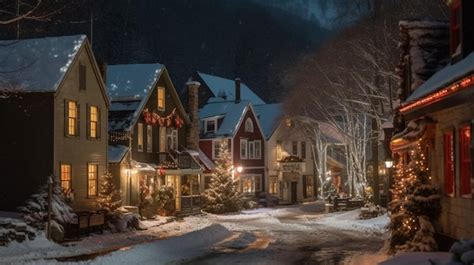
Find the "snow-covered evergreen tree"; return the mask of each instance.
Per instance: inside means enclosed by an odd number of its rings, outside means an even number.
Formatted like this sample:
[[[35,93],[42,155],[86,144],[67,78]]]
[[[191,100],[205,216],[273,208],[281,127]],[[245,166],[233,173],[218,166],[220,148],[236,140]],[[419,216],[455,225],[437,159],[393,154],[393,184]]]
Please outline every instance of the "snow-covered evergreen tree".
[[[204,210],[213,213],[223,213],[239,211],[242,207],[243,199],[237,188],[236,181],[232,179],[232,167],[230,154],[226,140],[221,140],[219,147],[219,155],[216,163],[216,167],[210,181],[209,188],[204,193],[204,199],[205,203]]]
[[[48,184],[46,183],[45,185],[41,186],[37,194],[32,195],[30,199],[26,203],[26,205],[19,208],[19,211],[22,212],[24,221],[29,225],[39,230],[44,230],[46,226],[48,214]],[[65,198],[58,178],[51,175],[53,181],[52,204],[52,214],[51,227],[57,231],[64,233],[64,226],[65,224],[74,222],[75,216],[70,206],[65,202]]]
[[[109,212],[113,212],[121,206],[122,202],[120,192],[116,187],[113,181],[113,176],[108,172],[100,178],[99,195],[97,199],[97,203],[100,208]]]
[[[390,207],[390,222],[389,226],[391,231],[390,242],[390,248],[391,252],[406,251],[434,251],[437,247],[433,238],[432,225],[438,218],[441,212],[440,196],[438,188],[432,185],[430,173],[424,153],[420,141],[413,150],[410,150],[410,162],[405,166],[402,160],[397,161],[394,179],[394,185],[392,189],[393,197]]]

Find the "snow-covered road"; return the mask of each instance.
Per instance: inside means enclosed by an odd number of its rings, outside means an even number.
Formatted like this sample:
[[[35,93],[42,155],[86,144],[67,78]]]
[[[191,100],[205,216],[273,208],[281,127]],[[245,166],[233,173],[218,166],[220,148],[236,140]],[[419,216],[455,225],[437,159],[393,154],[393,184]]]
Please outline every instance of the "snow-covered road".
[[[124,239],[124,245],[131,242],[135,235],[112,234],[87,238],[76,246],[41,249],[35,254],[31,253],[21,254],[5,250],[3,254],[14,253],[8,257],[3,256],[0,261],[18,264],[49,264],[53,263],[74,264],[210,264],[342,264],[347,257],[359,253],[375,252],[383,246],[384,225],[388,222],[385,216],[370,220],[356,220],[358,211],[323,214],[324,206],[320,202],[300,205],[272,208],[267,208],[245,211],[239,214],[221,215],[204,215],[185,218],[180,222],[174,222],[150,229],[145,233],[150,236],[148,243],[127,246],[112,252],[106,252],[88,256],[88,253],[94,253],[93,249],[87,242],[92,243],[94,237],[97,242],[113,241],[115,236],[118,245]],[[87,246],[91,247],[90,251],[84,251]],[[78,254],[80,258],[75,259]]]

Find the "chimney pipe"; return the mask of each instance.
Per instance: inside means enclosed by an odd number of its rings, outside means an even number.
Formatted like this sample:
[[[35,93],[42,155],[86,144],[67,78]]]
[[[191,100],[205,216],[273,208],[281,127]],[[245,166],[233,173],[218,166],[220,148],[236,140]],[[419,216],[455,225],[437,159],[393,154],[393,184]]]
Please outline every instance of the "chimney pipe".
[[[241,82],[240,78],[235,78],[235,101],[236,103],[240,103],[241,99]]]
[[[199,124],[200,126],[198,111],[198,89],[201,84],[196,81],[189,80],[185,85],[186,85],[188,92],[188,114],[191,121],[191,125],[187,131],[187,148],[194,150],[198,150],[199,146],[199,135],[200,131]]]

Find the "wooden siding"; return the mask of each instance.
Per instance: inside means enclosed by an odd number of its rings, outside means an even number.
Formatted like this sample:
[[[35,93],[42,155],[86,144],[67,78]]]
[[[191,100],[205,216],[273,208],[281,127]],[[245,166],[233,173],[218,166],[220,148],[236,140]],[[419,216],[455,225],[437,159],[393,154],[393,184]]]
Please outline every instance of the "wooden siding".
[[[97,163],[99,179],[107,170],[107,136],[108,106],[101,90],[101,84],[102,80],[98,72],[94,70],[95,64],[92,56],[86,46],[83,46],[76,57],[77,59],[71,66],[66,77],[56,93],[54,105],[54,157],[53,162],[54,174],[60,176],[60,163],[67,163],[72,165],[72,187],[74,191],[75,198],[72,204],[73,208],[77,210],[90,209],[96,208],[95,201],[95,197],[88,198],[87,193],[88,186],[87,163]],[[80,119],[79,136],[75,137],[65,136],[65,105],[65,100],[75,100],[80,106]],[[87,139],[86,123],[87,121],[87,105],[94,105],[99,107],[100,111],[100,139]],[[86,90],[79,90],[79,71],[80,65],[85,65],[86,73]]]

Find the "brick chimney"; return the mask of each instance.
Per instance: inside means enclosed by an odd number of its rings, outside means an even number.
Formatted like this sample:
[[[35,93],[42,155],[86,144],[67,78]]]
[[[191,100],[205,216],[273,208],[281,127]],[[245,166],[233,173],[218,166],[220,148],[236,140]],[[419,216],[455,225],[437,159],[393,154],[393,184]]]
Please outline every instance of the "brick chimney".
[[[191,121],[191,125],[188,129],[187,138],[187,149],[198,150],[199,146],[200,123],[198,111],[198,90],[201,84],[199,82],[190,80],[185,84],[188,92],[188,114]]]
[[[241,99],[241,82],[240,78],[235,78],[235,103],[240,103]]]

